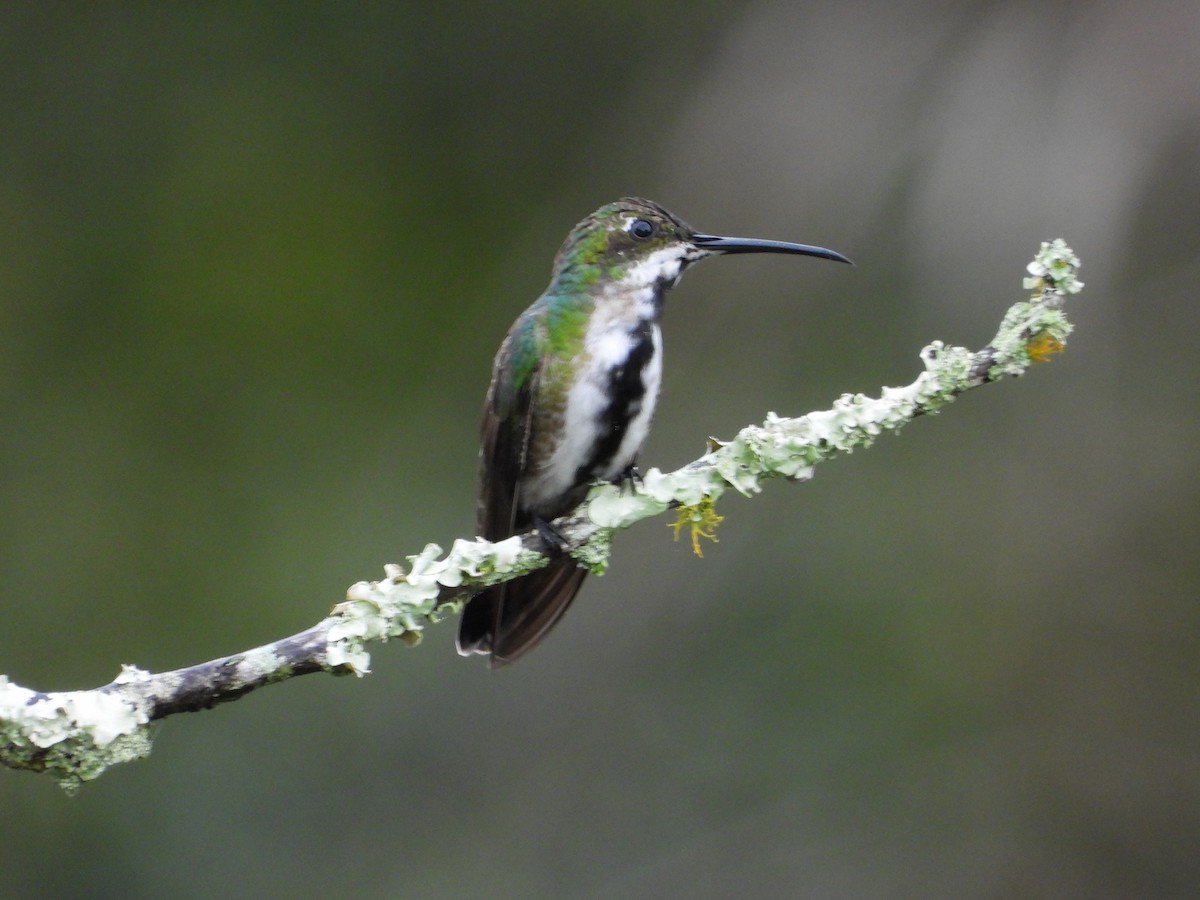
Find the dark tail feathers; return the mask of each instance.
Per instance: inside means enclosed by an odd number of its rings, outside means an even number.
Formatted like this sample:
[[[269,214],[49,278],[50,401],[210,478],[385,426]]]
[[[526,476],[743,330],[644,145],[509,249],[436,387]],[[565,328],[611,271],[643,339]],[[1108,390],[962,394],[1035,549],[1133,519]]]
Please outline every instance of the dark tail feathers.
[[[559,620],[577,593],[587,572],[570,557],[564,557],[519,579],[488,588],[471,598],[466,605],[461,618],[457,643],[460,655],[489,654],[492,669],[501,668],[517,660],[536,646]]]

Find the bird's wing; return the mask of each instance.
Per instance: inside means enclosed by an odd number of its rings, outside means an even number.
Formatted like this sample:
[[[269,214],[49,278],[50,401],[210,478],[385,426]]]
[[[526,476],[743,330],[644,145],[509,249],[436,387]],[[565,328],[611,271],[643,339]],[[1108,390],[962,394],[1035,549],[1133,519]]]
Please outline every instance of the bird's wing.
[[[480,536],[493,541],[501,540],[532,524],[520,512],[519,485],[529,452],[541,365],[537,323],[528,312],[516,322],[497,353],[491,383],[485,400],[481,429],[477,531]],[[506,628],[505,622],[511,622],[515,605],[507,602],[511,582],[487,588],[474,595],[464,608],[458,632],[458,652],[492,654]]]
[[[492,381],[484,404],[479,467],[479,503],[477,513],[477,526],[480,536],[496,542],[531,524],[519,513],[519,483],[526,466],[532,433],[542,361],[539,351],[537,328],[533,317],[525,316],[516,323],[497,354]]]
[[[485,404],[481,433],[480,486],[477,526],[481,536],[495,542],[531,527],[533,518],[520,510],[520,476],[525,472],[536,419],[540,383],[546,354],[541,326],[534,314],[527,314],[517,321],[497,355],[491,386]],[[506,666],[533,648],[561,617],[577,592],[586,572],[571,557],[554,559],[545,567],[521,578],[487,588],[475,595],[464,608],[457,641],[460,653],[490,653],[492,668]]]

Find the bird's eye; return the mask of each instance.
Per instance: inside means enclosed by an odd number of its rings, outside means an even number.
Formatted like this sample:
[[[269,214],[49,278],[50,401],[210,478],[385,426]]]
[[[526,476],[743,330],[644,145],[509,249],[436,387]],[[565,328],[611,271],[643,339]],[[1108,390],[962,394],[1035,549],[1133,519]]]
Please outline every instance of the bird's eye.
[[[655,226],[649,220],[639,218],[632,221],[628,228],[628,232],[636,239],[643,240],[648,238],[654,234],[655,230]]]

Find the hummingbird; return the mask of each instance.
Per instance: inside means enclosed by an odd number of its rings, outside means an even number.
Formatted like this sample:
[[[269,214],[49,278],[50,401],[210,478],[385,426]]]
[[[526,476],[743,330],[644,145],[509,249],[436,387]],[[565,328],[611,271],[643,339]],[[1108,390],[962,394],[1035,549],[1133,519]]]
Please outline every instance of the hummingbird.
[[[748,253],[789,253],[850,263],[843,255],[820,247],[779,241],[725,237],[699,233],[671,212],[644,198],[624,198],[600,208],[573,227],[554,259],[549,287],[512,325],[497,353],[483,411],[477,525],[480,536],[494,542],[535,528],[553,552],[549,565],[514,580],[485,588],[470,599],[463,610],[457,642],[460,655],[488,654],[492,669],[510,664],[534,648],[561,618],[581,586],[586,572],[565,552],[566,542],[550,523],[579,505],[594,482],[616,483],[636,477],[635,463],[650,428],[661,383],[663,343],[659,324],[665,297],[689,265],[712,255]]]

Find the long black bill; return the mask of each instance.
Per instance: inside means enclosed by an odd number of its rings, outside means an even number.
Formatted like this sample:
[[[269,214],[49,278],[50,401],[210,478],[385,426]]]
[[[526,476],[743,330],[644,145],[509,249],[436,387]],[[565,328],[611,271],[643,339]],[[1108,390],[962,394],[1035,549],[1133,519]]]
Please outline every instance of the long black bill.
[[[813,256],[853,265],[848,258],[834,251],[816,246],[771,240],[738,238],[699,234],[691,237],[693,243],[705,250],[724,253],[745,253],[764,252],[787,253]]]

